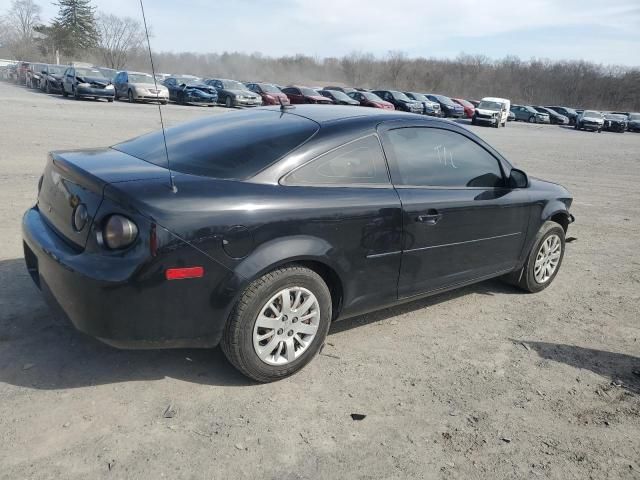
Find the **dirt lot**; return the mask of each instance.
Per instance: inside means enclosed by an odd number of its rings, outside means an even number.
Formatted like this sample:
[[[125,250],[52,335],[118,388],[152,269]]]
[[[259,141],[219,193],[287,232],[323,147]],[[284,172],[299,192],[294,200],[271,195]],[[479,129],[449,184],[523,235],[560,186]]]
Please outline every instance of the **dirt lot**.
[[[118,351],[85,336],[52,317],[23,267],[20,228],[21,214],[34,202],[37,182],[49,150],[102,146],[158,128],[157,106],[67,100],[0,83],[0,451],[0,478],[233,478],[386,478],[493,478],[616,479],[640,477],[640,134],[582,133],[567,128],[510,123],[506,129],[475,129],[527,173],[564,184],[573,192],[575,218],[563,266],[553,286],[538,295],[524,294],[496,280],[334,325],[322,355],[295,377],[269,385],[253,385],[229,366],[219,350]],[[226,110],[169,105],[164,110],[167,124]],[[352,421],[351,413],[366,414],[362,421]]]

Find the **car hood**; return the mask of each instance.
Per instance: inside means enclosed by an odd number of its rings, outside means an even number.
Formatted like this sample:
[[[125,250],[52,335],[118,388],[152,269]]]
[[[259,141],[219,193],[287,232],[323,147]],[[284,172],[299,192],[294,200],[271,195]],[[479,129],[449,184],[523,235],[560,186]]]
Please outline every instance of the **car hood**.
[[[77,79],[82,82],[95,84],[103,86],[109,85],[111,82],[110,80],[103,77],[98,77],[80,76],[76,76]]]
[[[491,115],[495,113],[499,113],[499,110],[482,109],[476,108],[475,107],[475,111],[480,114],[485,115]]]
[[[156,87],[154,83],[131,83],[129,84],[137,88],[154,89],[156,89]],[[166,87],[158,82],[157,89],[158,89],[166,89]]]
[[[191,84],[193,85],[188,85],[186,86],[186,90],[198,90],[205,93],[212,95],[218,94],[217,93],[216,89],[208,85],[204,84]]]
[[[319,101],[331,102],[333,101],[329,98],[319,95],[320,96],[310,95],[303,95],[307,98],[308,98]]]
[[[586,120],[599,123],[604,121],[602,118],[586,116],[583,116],[582,119],[583,121]]]
[[[248,90],[230,89],[223,89],[224,92],[229,93],[235,95],[243,96],[258,97],[259,95],[254,92]]]

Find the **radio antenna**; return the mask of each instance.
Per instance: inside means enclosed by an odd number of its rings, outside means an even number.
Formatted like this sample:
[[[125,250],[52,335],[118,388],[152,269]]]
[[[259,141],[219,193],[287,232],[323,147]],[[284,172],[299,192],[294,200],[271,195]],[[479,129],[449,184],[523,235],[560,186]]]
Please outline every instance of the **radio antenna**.
[[[161,106],[159,101],[158,107],[159,114],[163,137],[164,147],[169,174],[170,186],[172,192],[177,194],[177,188],[174,182],[173,174],[171,170],[165,130]],[[149,35],[143,3],[143,0],[140,0],[140,4],[145,31],[151,66],[155,89],[158,92],[157,82],[151,48]],[[159,95],[157,92],[156,95]]]

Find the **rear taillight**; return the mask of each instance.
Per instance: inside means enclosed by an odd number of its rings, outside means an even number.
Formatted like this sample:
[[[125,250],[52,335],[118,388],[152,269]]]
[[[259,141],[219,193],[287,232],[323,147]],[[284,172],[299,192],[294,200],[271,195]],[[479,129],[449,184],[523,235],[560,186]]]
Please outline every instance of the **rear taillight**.
[[[123,216],[115,214],[109,217],[104,225],[102,236],[105,245],[111,249],[121,249],[129,246],[136,240],[138,233],[138,229],[135,223]]]

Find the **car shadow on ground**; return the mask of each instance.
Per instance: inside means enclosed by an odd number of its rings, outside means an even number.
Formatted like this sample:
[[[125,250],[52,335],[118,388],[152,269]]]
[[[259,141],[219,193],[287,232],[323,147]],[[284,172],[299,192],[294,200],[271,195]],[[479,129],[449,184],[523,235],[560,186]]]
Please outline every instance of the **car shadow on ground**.
[[[557,362],[564,363],[578,369],[586,369],[606,378],[630,392],[636,394],[640,394],[640,357],[571,345],[531,341],[522,341],[536,351],[540,357]],[[521,343],[520,339],[515,342]]]
[[[0,260],[0,382],[22,387],[47,390],[65,389],[142,380],[160,380],[166,377],[207,385],[247,386],[256,384],[238,372],[228,363],[220,349],[117,350],[77,331],[67,320],[57,317],[44,301],[40,292],[35,286],[26,270],[23,259]],[[489,281],[480,284],[334,323],[329,335],[440,303],[471,293],[490,295],[497,293],[519,293],[519,291],[498,281]]]

